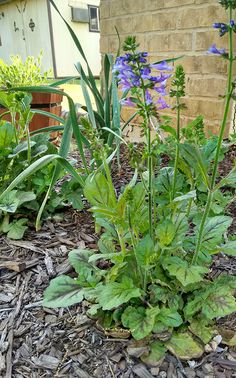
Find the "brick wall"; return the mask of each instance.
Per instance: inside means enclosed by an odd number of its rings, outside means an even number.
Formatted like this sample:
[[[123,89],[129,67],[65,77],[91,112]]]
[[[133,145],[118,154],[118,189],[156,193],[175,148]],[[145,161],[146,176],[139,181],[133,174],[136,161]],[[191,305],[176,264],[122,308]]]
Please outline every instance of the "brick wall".
[[[219,21],[226,21],[226,13],[216,0],[101,0],[100,10],[101,18],[101,38],[100,47],[103,54],[109,52],[116,53],[118,44],[115,28],[116,25],[122,40],[128,35],[136,35],[140,45],[140,49],[150,53],[152,61],[183,55],[185,56],[179,62],[184,66],[186,74],[186,97],[185,102],[187,107],[182,118],[184,123],[192,119],[197,115],[202,114],[205,118],[206,129],[210,132],[217,133],[222,116],[224,104],[224,100],[220,99],[219,95],[224,94],[227,75],[227,62],[219,57],[206,54],[206,50],[215,42],[218,48],[227,47],[227,37],[220,38],[217,31],[212,29],[212,23]],[[127,117],[133,110],[126,109],[123,115]],[[165,114],[173,115],[173,111],[169,110]]]

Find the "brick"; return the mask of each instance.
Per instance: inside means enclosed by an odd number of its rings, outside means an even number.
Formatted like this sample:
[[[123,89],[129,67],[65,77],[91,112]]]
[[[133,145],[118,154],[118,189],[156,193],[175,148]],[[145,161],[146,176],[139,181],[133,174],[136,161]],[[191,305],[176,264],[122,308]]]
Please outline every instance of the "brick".
[[[187,107],[187,109],[183,110],[183,115],[187,115],[190,116],[195,117],[199,115],[203,115],[206,119],[216,120],[220,120],[222,118],[224,107],[224,103],[222,100],[210,99],[200,99],[202,98],[195,99],[189,98],[185,98],[185,102]]]
[[[168,12],[162,13],[164,12],[159,12],[157,13],[153,13],[152,16],[152,30],[157,30],[155,31],[161,30],[176,29],[176,24],[177,20],[176,16],[176,12]],[[149,31],[150,29],[150,19],[149,21]]]
[[[221,74],[226,75],[227,71],[227,61],[217,56],[206,54],[205,55],[199,56],[184,56],[182,59],[175,62],[175,65],[180,64],[182,64],[186,73],[190,74],[191,73],[212,74]]]
[[[217,32],[213,30],[214,31],[204,31],[196,32],[196,45],[195,47],[196,51],[207,51],[212,44],[215,43],[218,48],[227,47],[227,41],[224,39],[220,38],[218,33]]]
[[[194,78],[194,76],[191,76],[186,78],[186,92],[189,96],[193,96],[210,97],[216,98],[221,95],[225,93],[226,85],[227,81],[226,78],[208,78],[204,77],[198,78]]]
[[[142,11],[143,13],[143,0],[123,0],[123,6],[125,10],[126,8],[126,13],[129,14],[138,12]],[[115,0],[119,3],[121,3],[121,0]]]
[[[102,36],[104,37],[100,38],[100,51],[102,54],[110,52],[109,51],[109,40],[107,36]]]
[[[118,30],[118,31],[120,34],[127,33],[133,33],[133,17],[121,17],[123,18],[115,19],[114,24]]]
[[[100,18],[102,19],[109,18],[110,14],[110,1],[109,3],[107,2],[101,1],[100,7],[99,8],[100,14]]]
[[[134,16],[133,21],[133,30],[136,31],[143,32],[150,31],[151,17],[153,17],[149,14],[141,15],[137,14],[139,15]]]
[[[160,52],[177,51],[187,51],[191,50],[192,46],[192,33],[176,33],[172,34],[170,33],[166,33],[164,34],[154,34],[149,36],[148,39],[148,50],[151,52],[155,52],[162,51]]]
[[[114,34],[116,34],[115,28],[114,25],[116,24],[116,20],[114,19],[101,19],[100,22],[100,30],[101,36],[106,36]]]
[[[125,8],[122,0],[117,0],[115,1],[111,1],[110,4],[110,13],[111,17],[113,16],[117,16],[126,15],[127,13],[127,12],[126,8]],[[102,4],[102,1],[101,2]]]
[[[192,9],[191,8],[185,9],[181,9],[179,13],[180,13],[180,15],[179,24],[181,29],[199,27],[208,27],[212,26],[213,23],[219,20],[223,22],[226,21],[226,17],[224,17],[224,13],[222,16],[222,8],[217,4],[215,5],[211,5],[207,7],[196,8]]]
[[[191,4],[195,4],[194,3],[195,0],[165,0],[164,5],[165,8],[178,7]]]

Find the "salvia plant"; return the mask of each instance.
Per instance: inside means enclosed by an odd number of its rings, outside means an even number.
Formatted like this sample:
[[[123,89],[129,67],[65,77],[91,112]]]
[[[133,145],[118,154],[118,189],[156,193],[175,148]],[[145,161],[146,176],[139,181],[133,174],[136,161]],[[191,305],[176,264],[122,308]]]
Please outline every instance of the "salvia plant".
[[[168,106],[165,98],[167,81],[172,71],[169,62],[148,63],[148,53],[139,51],[135,37],[128,37],[124,44],[125,54],[117,58],[114,68],[120,88],[124,94],[122,101],[135,108],[142,120],[141,128],[146,141],[140,156],[132,149],[132,159],[136,162],[134,176],[118,195],[113,184],[106,149],[98,133],[89,123],[84,124],[93,142],[93,148],[100,157],[102,163],[99,170],[90,175],[85,181],[84,194],[91,206],[97,232],[102,230],[98,244],[98,250],[78,249],[69,252],[69,260],[77,274],[76,278],[63,275],[52,280],[44,295],[43,305],[47,307],[66,307],[80,302],[85,298],[91,305],[88,310],[89,315],[97,318],[99,324],[107,334],[115,334],[121,337],[132,337],[146,345],[149,352],[140,356],[143,361],[154,365],[164,357],[166,349],[183,359],[199,358],[204,350],[204,346],[220,333],[216,321],[220,317],[230,314],[236,310],[234,294],[236,287],[236,277],[222,275],[213,279],[210,270],[213,255],[221,252],[235,256],[236,241],[224,237],[232,221],[231,217],[224,214],[224,207],[229,201],[220,189],[229,186],[235,187],[236,172],[235,168],[224,178],[218,177],[218,164],[220,159],[222,141],[230,107],[234,86],[232,82],[232,64],[234,59],[232,45],[232,37],[235,30],[232,20],[232,11],[235,1],[220,2],[229,12],[229,21],[225,35],[229,35],[229,51],[215,52],[229,61],[228,82],[225,98],[225,109],[217,143],[198,144],[193,140],[180,141],[181,123],[181,113],[185,91],[185,80],[183,68],[178,65],[172,79],[171,95],[175,100],[175,109],[177,113],[177,123],[175,133],[175,158],[174,165],[160,168],[159,161],[156,157],[156,138],[152,139],[152,117],[158,117],[157,110]],[[140,169],[140,159],[147,169]]]

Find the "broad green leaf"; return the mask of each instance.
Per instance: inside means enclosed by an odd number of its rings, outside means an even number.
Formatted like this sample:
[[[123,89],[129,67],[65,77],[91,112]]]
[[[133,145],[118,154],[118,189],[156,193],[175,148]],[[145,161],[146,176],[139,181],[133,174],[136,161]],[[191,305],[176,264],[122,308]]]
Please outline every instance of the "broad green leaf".
[[[128,302],[132,298],[138,298],[141,296],[141,292],[139,288],[135,287],[133,281],[128,277],[123,277],[122,282],[111,282],[105,285],[99,294],[98,299],[99,304],[101,305],[103,310],[110,310],[118,307],[123,304]]]
[[[173,202],[182,202],[186,200],[193,199],[197,198],[196,197],[196,190],[192,190],[194,191],[191,191],[184,195],[179,196],[174,198]]]
[[[207,285],[206,288],[195,292],[195,298],[191,301],[187,303],[184,310],[185,318],[190,319],[197,313],[203,316],[207,319],[210,320],[228,315],[236,311],[236,302],[233,294],[235,290],[235,283],[229,281],[227,285],[227,277],[221,277],[212,283]]]
[[[193,319],[190,324],[189,328],[191,332],[202,340],[204,344],[205,344],[209,343],[212,338],[217,334],[217,331],[213,328],[208,325],[209,322],[206,320],[202,318],[198,319],[197,317],[197,319]]]
[[[234,241],[229,241],[227,242],[219,248],[221,252],[225,253],[226,255],[235,256],[236,256],[236,240],[232,240]]]
[[[195,170],[196,175],[200,173],[205,185],[209,188],[210,186],[210,180],[208,175],[207,170],[208,165],[206,160],[205,160],[203,155],[197,145],[190,144],[186,143],[180,145],[181,156],[186,162],[189,165]]]
[[[194,339],[189,332],[177,332],[172,335],[171,339],[166,342],[165,345],[169,351],[175,355],[177,357],[183,360],[190,360],[196,358],[200,358],[204,351],[204,349],[202,345],[195,340]]]
[[[236,188],[236,168],[234,167],[232,171],[217,184],[217,187],[221,187],[228,186],[234,188]]]
[[[28,227],[24,225],[28,222],[28,219],[24,218],[21,218],[23,219],[15,220],[9,224],[9,230],[7,234],[7,237],[11,239],[18,240],[22,239],[23,236]]]
[[[185,286],[199,282],[203,280],[203,275],[207,273],[208,269],[204,267],[195,265],[191,266],[189,266],[188,262],[180,258],[175,256],[176,257],[169,257],[164,260],[163,265],[164,269],[168,271],[170,275],[176,277],[180,283],[184,286]]]
[[[216,217],[208,218],[206,222],[203,233],[202,242],[202,247],[203,247],[208,250],[215,249],[218,243],[220,243],[222,239],[222,235],[225,233],[232,222],[232,218],[228,216],[214,216]],[[198,235],[199,230],[199,226],[197,226],[196,229],[196,234]]]
[[[154,245],[153,241],[149,235],[147,235],[141,240],[140,240],[136,247],[135,251],[136,259],[138,263],[141,268],[146,268],[149,266],[150,266],[152,258],[155,252],[154,251]]]
[[[155,318],[157,314],[158,314],[160,310],[156,307],[157,308],[145,309],[144,307],[140,307],[136,308],[131,306],[128,306],[123,313],[121,318],[123,326],[129,329],[130,329],[132,335],[136,340],[140,340],[146,337],[147,336],[151,333],[155,323]]]
[[[173,182],[174,171],[172,167],[165,167],[160,170],[155,184],[156,188],[157,191],[168,195],[170,194],[172,190]],[[184,180],[184,176],[180,174],[177,177],[175,189],[177,191],[181,191],[183,184]]]
[[[99,269],[89,261],[90,257],[94,254],[94,251],[87,249],[74,249],[76,250],[72,250],[69,254],[69,258],[68,258],[70,263],[73,267],[80,277],[81,276],[87,280],[91,280],[92,276],[97,270],[98,273]]]
[[[109,207],[113,210],[114,206],[114,202],[112,198],[111,194],[109,190],[109,185],[106,178],[105,177],[102,173],[98,173],[94,175],[91,175],[87,178],[85,183],[84,192],[85,196],[91,205],[96,206],[100,206]]]
[[[5,195],[1,200],[0,205],[0,210],[10,213],[15,213],[18,207],[20,202],[17,196],[17,190],[13,190]]]
[[[176,139],[177,138],[177,134],[176,129],[171,126],[167,125],[160,125],[160,129],[161,129],[170,134]]]
[[[36,197],[35,193],[31,192],[17,191],[16,195],[16,199],[17,198],[19,202],[19,203],[18,207],[19,206],[24,203],[27,202],[28,202],[32,201],[36,199]]]
[[[80,285],[73,279],[68,276],[62,275],[51,280],[49,287],[44,292],[43,306],[51,308],[64,307],[70,306],[74,304],[79,303],[83,300],[84,296],[84,292]]]
[[[175,226],[171,220],[167,219],[166,219],[161,223],[159,223],[156,229],[156,234],[161,246],[166,246],[170,245],[173,240],[175,236],[176,230]]]
[[[162,309],[161,307],[160,313],[157,315],[156,320],[162,322],[165,326],[170,327],[176,327],[180,326],[183,322],[183,321],[180,315],[175,309],[167,308],[163,307]]]
[[[7,122],[0,122],[0,149],[9,147],[14,139],[15,137],[14,127],[11,123]]]
[[[141,360],[146,364],[149,366],[160,366],[161,361],[162,361],[165,356],[166,349],[162,342],[156,341],[154,341],[150,346],[150,353],[146,356],[145,354],[141,356]]]

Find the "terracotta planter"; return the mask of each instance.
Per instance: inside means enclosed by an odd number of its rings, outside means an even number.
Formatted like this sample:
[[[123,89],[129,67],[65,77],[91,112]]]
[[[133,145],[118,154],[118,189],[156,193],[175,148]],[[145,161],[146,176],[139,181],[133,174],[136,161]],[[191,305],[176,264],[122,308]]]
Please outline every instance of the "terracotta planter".
[[[35,109],[46,111],[59,116],[61,115],[61,109],[62,95],[51,93],[32,93],[32,100],[31,107],[34,111]],[[43,115],[39,114],[34,114],[33,118],[29,125],[30,131],[38,130],[46,127],[59,125],[59,122],[53,119]],[[58,135],[58,132],[51,133],[51,138],[55,139]],[[11,121],[10,115],[5,115],[3,118],[4,120]],[[2,114],[7,110],[4,108],[0,108],[0,114]]]

